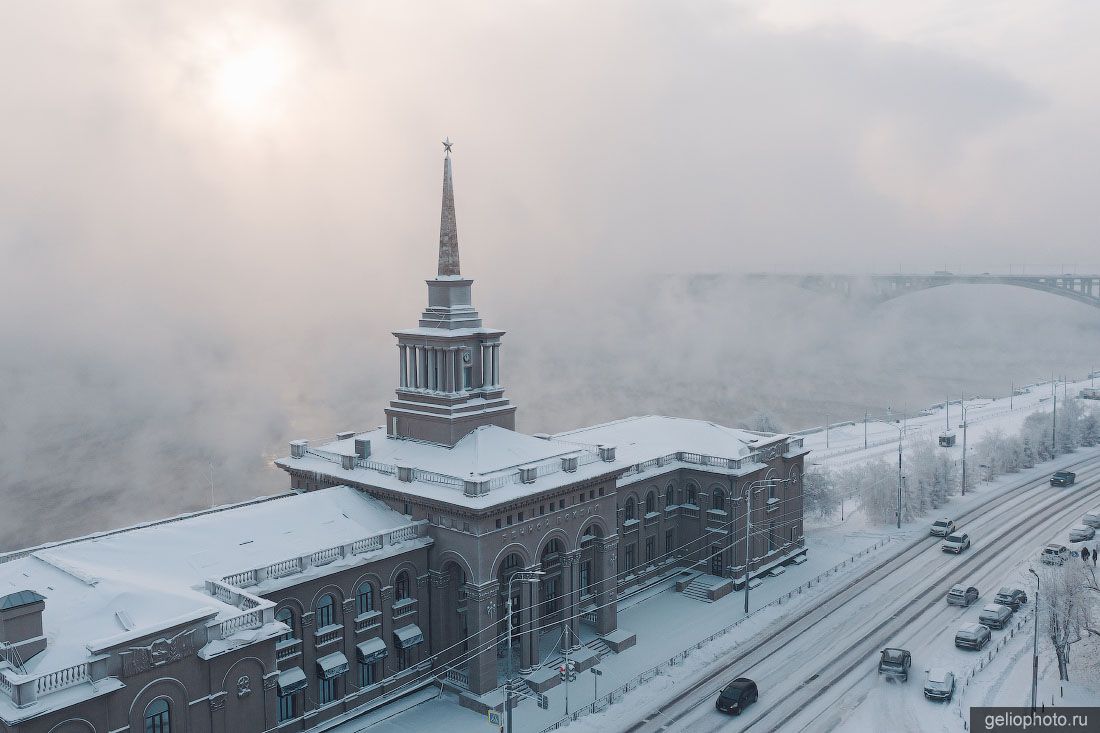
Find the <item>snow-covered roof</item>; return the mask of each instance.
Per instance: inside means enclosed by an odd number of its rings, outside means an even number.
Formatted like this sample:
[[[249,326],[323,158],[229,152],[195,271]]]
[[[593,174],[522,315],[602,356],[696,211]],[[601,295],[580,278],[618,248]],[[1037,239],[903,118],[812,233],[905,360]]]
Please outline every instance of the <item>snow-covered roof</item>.
[[[539,438],[496,426],[480,426],[451,447],[419,441],[390,438],[385,427],[308,448],[300,455],[275,461],[285,469],[321,474],[333,480],[379,487],[476,509],[519,499],[530,494],[609,474],[618,474],[619,482],[627,482],[649,464],[679,462],[739,475],[758,469],[761,462],[775,455],[790,436],[729,428],[706,421],[648,415]],[[356,440],[369,440],[371,448],[370,456],[345,469],[341,457],[354,455]],[[468,492],[467,482],[484,484],[486,491]],[[801,450],[801,438],[795,438],[788,447]],[[567,470],[564,463],[577,462]],[[600,448],[615,447],[614,453]]]
[[[554,435],[554,439],[592,444],[615,445],[620,458],[629,462],[645,461],[652,457],[682,451],[706,455],[734,458],[743,458],[762,447],[788,438],[783,434],[771,434],[726,427],[709,421],[654,415],[632,417]]]
[[[273,500],[256,501],[46,546],[0,557],[0,595],[31,591],[45,598],[43,621],[46,649],[23,663],[25,674],[34,675],[55,671],[87,660],[93,651],[184,623],[231,618],[242,614],[242,604],[224,589],[247,588],[246,596],[267,591],[263,583],[257,584],[254,570],[323,552],[326,567],[301,571],[325,572],[341,563],[366,562],[380,553],[391,554],[431,542],[420,535],[418,523],[350,487],[339,486],[303,495],[289,494]],[[343,557],[332,551],[351,544],[359,554]],[[284,584],[300,578],[284,572]]]

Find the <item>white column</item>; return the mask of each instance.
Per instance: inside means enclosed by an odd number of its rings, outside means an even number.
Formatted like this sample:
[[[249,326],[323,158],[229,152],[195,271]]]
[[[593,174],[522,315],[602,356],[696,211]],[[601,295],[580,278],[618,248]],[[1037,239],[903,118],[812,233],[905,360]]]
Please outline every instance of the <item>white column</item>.
[[[452,347],[448,347],[445,352],[444,366],[445,376],[445,387],[447,393],[454,393],[454,351]]]
[[[492,350],[492,362],[493,382],[494,386],[500,386],[499,353],[500,344],[498,343],[493,345]]]
[[[436,369],[437,353],[436,349],[433,347],[428,348],[428,381],[427,388],[434,392],[437,388],[437,373]]]
[[[417,346],[418,354],[418,370],[417,385],[419,389],[427,389],[427,351],[425,346]]]
[[[399,344],[399,368],[400,372],[399,377],[399,386],[403,388],[407,387],[407,361],[406,346],[402,344]]]

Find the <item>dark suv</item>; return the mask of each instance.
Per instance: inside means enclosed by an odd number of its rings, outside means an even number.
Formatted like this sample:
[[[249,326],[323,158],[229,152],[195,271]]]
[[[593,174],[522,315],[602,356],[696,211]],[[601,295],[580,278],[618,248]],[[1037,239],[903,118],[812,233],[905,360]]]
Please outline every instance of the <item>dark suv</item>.
[[[1059,471],[1054,473],[1050,479],[1050,486],[1069,486],[1075,484],[1076,475],[1074,472],[1066,471]]]
[[[880,661],[878,668],[878,672],[901,677],[903,682],[908,680],[908,672],[911,666],[911,655],[909,651],[903,649],[893,648],[886,648],[881,651]]]
[[[1002,587],[996,594],[994,600],[996,603],[1011,607],[1014,610],[1018,610],[1020,606],[1027,603],[1027,594],[1022,589],[1007,587]]]
[[[738,715],[750,704],[758,700],[758,691],[756,683],[752,680],[747,678],[737,678],[726,686],[721,692],[716,702],[716,709],[722,712]]]

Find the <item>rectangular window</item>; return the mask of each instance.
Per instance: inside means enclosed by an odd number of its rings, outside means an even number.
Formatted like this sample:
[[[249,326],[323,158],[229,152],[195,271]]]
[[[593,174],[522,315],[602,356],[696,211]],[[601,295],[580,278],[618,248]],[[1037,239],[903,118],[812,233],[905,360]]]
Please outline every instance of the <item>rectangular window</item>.
[[[545,513],[545,504],[541,505],[540,506],[540,516],[544,515]]]
[[[647,563],[652,562],[655,556],[655,537],[648,537],[646,540],[645,558]]]
[[[336,700],[335,688],[336,678],[329,679],[318,679],[318,705],[324,705]]]
[[[559,510],[565,508],[565,500],[560,498],[559,503]]]
[[[635,544],[628,544],[625,549],[625,570],[628,572],[634,569],[635,563]]]
[[[768,547],[769,553],[775,549],[775,529],[776,523],[773,519],[769,524],[768,541]]]
[[[496,529],[500,529],[502,526],[502,522],[500,518],[497,518],[495,522]]]
[[[599,496],[602,497],[604,496],[604,487],[600,487],[598,491]]]
[[[524,511],[523,513],[522,511],[518,513],[518,521],[523,523],[524,519]]]
[[[580,587],[583,593],[587,594],[591,592],[591,561],[586,561],[581,565],[580,572]]]
[[[665,553],[671,553],[674,549],[674,531],[670,529],[665,531]]]
[[[589,493],[589,500],[594,500],[595,496],[595,492],[592,490],[590,490]]]
[[[366,664],[361,662],[359,664],[359,688],[367,687],[375,683],[375,663]]]
[[[292,694],[290,695],[280,695],[278,698],[278,722],[282,722],[293,719],[296,715],[296,696]]]
[[[512,515],[507,515],[507,525],[510,526],[513,524],[513,519]]]
[[[409,502],[404,502],[403,507],[403,514],[407,515],[411,515],[410,506]]]
[[[402,671],[406,669],[408,665],[408,649],[398,649],[397,652],[396,659],[397,671]]]
[[[462,371],[463,377],[463,383],[462,385],[464,390],[469,390],[473,382],[473,370],[472,366],[464,366]]]

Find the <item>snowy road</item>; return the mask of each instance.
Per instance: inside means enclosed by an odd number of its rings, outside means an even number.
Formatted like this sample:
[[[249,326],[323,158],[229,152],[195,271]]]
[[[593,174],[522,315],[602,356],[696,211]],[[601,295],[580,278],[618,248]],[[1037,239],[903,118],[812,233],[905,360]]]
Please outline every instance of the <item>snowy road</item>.
[[[954,649],[953,636],[960,624],[976,621],[978,612],[1001,584],[1021,582],[1016,572],[1046,541],[1065,540],[1065,530],[1100,502],[1100,459],[1088,458],[1078,465],[1079,483],[1072,489],[1051,489],[1045,479],[1027,483],[1004,494],[996,503],[978,508],[959,518],[961,527],[971,535],[974,547],[956,558],[940,552],[938,538],[923,539],[852,581],[802,618],[758,640],[744,652],[733,656],[705,681],[692,686],[661,708],[647,712],[630,731],[805,730],[957,729],[951,706],[926,702],[921,692],[924,668],[944,665],[962,674],[976,661],[977,655]],[[760,702],[735,720],[713,710],[718,690],[731,678],[744,675],[754,678],[761,688]],[[877,651],[884,646],[900,646],[913,651],[913,671],[908,684],[895,683],[877,676]],[[947,606],[943,598],[952,584],[964,581],[979,587],[983,601],[969,609]]]

